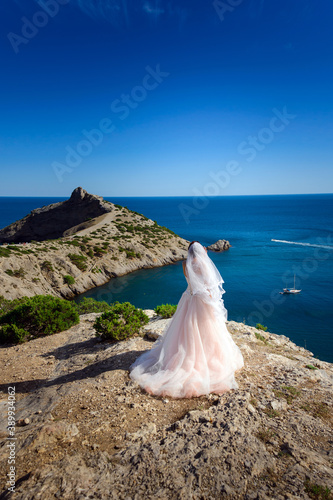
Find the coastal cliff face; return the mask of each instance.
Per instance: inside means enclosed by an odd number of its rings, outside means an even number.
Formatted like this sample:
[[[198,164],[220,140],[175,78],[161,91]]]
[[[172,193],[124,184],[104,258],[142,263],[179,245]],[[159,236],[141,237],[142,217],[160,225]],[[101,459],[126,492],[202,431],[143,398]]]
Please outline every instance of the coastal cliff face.
[[[14,243],[36,241],[40,241],[58,238],[69,234],[73,234],[79,230],[82,224],[82,230],[85,225],[89,225],[89,220],[106,213],[112,212],[114,205],[104,201],[102,197],[90,194],[79,186],[73,192],[71,196],[68,200],[33,210],[32,212],[22,219],[0,230],[0,243]]]
[[[36,239],[44,237],[43,241],[32,241],[24,244],[4,245],[0,247],[0,294],[11,300],[17,298],[39,294],[49,294],[65,298],[71,298],[87,290],[106,283],[113,277],[120,276],[139,269],[163,266],[186,258],[188,242],[165,227],[159,226],[156,222],[126,208],[106,202],[101,198],[90,194],[78,187],[66,202],[35,210],[36,214],[30,215],[1,231],[10,241],[31,240],[33,234]],[[50,239],[53,234],[61,232],[62,236],[56,239]],[[47,233],[48,239],[44,240]]]
[[[142,335],[114,344],[101,342],[94,335],[93,323],[97,314],[81,315],[81,322],[69,330],[19,345],[4,347],[0,350],[2,377],[0,400],[0,473],[3,492],[8,484],[8,446],[7,411],[8,386],[15,387],[16,409],[16,486],[14,495],[7,492],[3,498],[14,498],[18,500],[49,499],[77,500],[91,498],[122,500],[129,499],[145,500],[166,499],[288,500],[304,499],[331,500],[333,487],[332,450],[333,366],[317,359],[309,352],[293,344],[287,337],[261,331],[240,323],[227,322],[227,326],[244,357],[245,367],[235,375],[240,388],[220,396],[212,395],[180,400],[150,396],[129,379],[128,370],[137,357],[153,344]],[[171,320],[162,320],[152,311],[146,311],[152,320],[143,330],[156,339]]]

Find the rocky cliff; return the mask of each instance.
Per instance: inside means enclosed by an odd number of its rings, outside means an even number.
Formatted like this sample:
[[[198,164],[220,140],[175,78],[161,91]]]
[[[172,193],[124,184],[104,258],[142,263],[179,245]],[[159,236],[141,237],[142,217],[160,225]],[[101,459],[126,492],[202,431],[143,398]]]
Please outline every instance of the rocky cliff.
[[[100,342],[94,335],[93,324],[97,314],[82,315],[80,324],[64,332],[0,350],[1,379],[0,410],[0,465],[2,497],[23,500],[51,499],[78,500],[90,498],[122,500],[129,499],[144,500],[167,499],[184,500],[215,499],[242,500],[331,500],[333,487],[332,408],[333,368],[331,364],[320,361],[285,337],[261,331],[243,324],[227,322],[228,328],[243,354],[246,366],[235,375],[240,388],[220,396],[212,395],[180,401],[149,396],[129,379],[128,368],[141,353],[152,346],[152,342],[140,336],[114,344]],[[15,493],[5,493],[8,479],[8,387],[15,387],[15,410],[17,422],[15,448]],[[150,310],[151,321],[144,329],[150,336],[157,337],[170,320],[161,320]]]
[[[24,218],[0,230],[0,243],[14,243],[36,241],[41,241],[49,239],[53,239],[72,234],[88,226],[90,220],[106,213],[112,212],[114,205],[104,201],[102,197],[90,194],[79,186],[73,192],[71,196],[68,200],[43,207],[34,210]]]

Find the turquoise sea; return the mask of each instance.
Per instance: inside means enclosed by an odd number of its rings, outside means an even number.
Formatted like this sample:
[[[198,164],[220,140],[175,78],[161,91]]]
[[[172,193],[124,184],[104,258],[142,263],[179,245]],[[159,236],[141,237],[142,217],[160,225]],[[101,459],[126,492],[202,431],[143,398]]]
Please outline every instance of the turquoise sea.
[[[266,325],[271,332],[286,335],[299,345],[308,348],[320,359],[333,362],[333,194],[317,195],[241,196],[207,198],[203,199],[170,197],[156,198],[104,198],[139,212],[167,227],[189,240],[195,239],[207,245],[221,238],[230,240],[232,247],[229,251],[218,254],[209,253],[223,276],[225,292],[223,296],[230,320],[243,321],[251,325],[258,323]],[[129,301],[142,308],[152,308],[161,303],[177,303],[186,285],[180,263],[161,268],[138,271],[112,280],[107,284],[82,294],[106,301]],[[22,217],[34,208],[65,199],[61,198],[11,198],[1,197],[0,202],[0,228]],[[296,274],[296,287],[303,290],[296,296],[278,294],[285,286],[292,286]]]

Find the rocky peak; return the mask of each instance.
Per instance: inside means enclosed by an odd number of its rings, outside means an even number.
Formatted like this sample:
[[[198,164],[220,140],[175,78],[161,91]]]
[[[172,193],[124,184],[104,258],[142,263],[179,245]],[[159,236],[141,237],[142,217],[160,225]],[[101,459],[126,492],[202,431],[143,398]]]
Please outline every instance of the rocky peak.
[[[74,189],[69,200],[69,201],[74,202],[83,200],[88,194],[86,190],[85,190],[81,187],[76,187],[78,188]],[[94,196],[93,194],[92,196]]]
[[[104,201],[102,197],[95,195],[89,193],[81,187],[77,187],[72,193],[70,198],[64,202],[55,203],[45,207],[36,209],[22,219],[0,230],[0,243],[7,243],[28,242],[32,240],[41,241],[47,239],[53,239],[61,237],[65,235],[72,234],[83,228],[82,225],[93,219],[113,210],[114,205]]]

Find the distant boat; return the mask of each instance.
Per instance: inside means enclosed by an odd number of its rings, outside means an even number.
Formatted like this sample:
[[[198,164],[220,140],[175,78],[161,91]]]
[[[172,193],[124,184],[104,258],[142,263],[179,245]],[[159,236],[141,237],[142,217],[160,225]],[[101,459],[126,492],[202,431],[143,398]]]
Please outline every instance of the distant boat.
[[[292,288],[284,288],[282,292],[279,293],[281,294],[297,294],[301,292],[301,290],[297,290],[295,287],[295,273],[294,276],[294,287]]]

